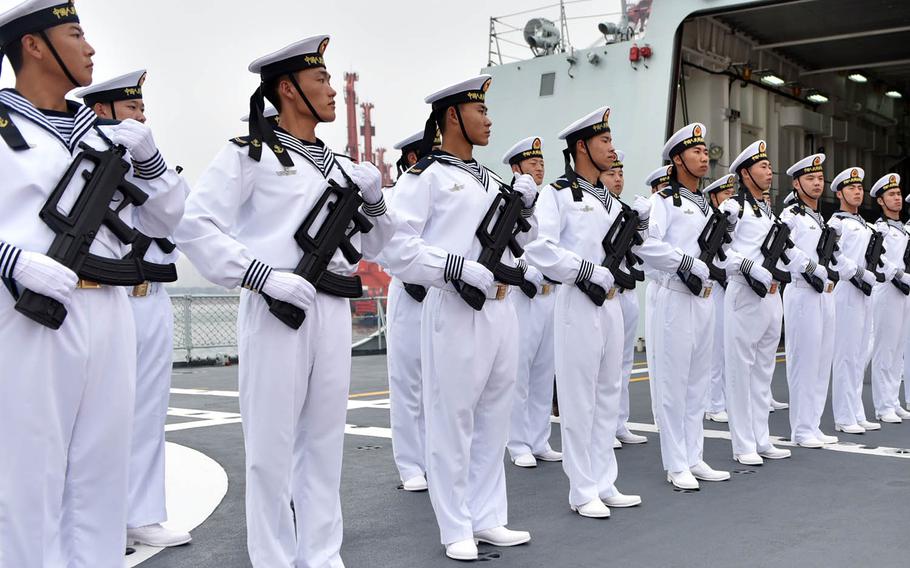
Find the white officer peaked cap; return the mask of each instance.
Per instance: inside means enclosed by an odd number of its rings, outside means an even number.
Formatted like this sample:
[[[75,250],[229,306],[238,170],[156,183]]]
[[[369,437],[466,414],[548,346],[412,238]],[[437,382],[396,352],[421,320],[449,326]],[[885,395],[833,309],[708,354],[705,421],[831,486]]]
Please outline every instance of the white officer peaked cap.
[[[647,177],[645,181],[646,187],[655,188],[659,185],[670,181],[673,167],[668,165],[664,165],[652,171]]]
[[[518,142],[509,149],[504,155],[502,159],[502,164],[512,165],[517,164],[526,159],[535,158],[543,158],[542,147],[542,139],[539,137],[528,137]]]
[[[16,4],[0,14],[0,53],[4,47],[25,35],[42,31],[60,25],[68,23],[79,23],[79,18],[74,3],[70,0],[30,0]]]
[[[862,184],[864,179],[864,169],[854,166],[844,170],[834,177],[831,183],[831,190],[835,192],[840,190],[849,185],[856,184]]]
[[[794,179],[810,173],[823,172],[823,164],[826,158],[825,154],[818,153],[808,156],[798,161],[787,169],[786,174]]]
[[[571,144],[579,140],[586,140],[604,132],[610,132],[609,119],[611,110],[609,106],[602,106],[590,113],[576,120],[562,130],[558,135],[559,140],[565,140]]]
[[[279,113],[275,107],[271,106],[267,106],[264,110],[263,115],[266,118],[270,118],[278,116]],[[240,120],[243,122],[249,122],[249,114],[245,114]]]
[[[624,168],[624,163],[625,153],[620,150],[615,150],[616,156],[612,164],[611,169],[620,168]]]
[[[900,175],[896,173],[888,173],[877,180],[870,191],[870,195],[875,199],[888,190],[900,187]]]
[[[454,84],[439,90],[429,95],[424,99],[427,104],[431,104],[434,110],[445,108],[458,104],[474,102],[485,102],[485,95],[492,81],[492,77],[486,73]]]
[[[706,146],[707,129],[703,123],[691,123],[676,131],[666,142],[662,152],[662,159],[668,161],[674,156],[679,154],[690,148],[700,145]]]
[[[706,187],[704,188],[703,193],[708,194],[714,192],[726,190],[728,189],[735,190],[736,186],[737,176],[732,174],[728,174],[723,176]]]
[[[731,174],[737,174],[741,169],[748,168],[757,163],[764,160],[770,161],[766,152],[767,147],[765,140],[758,140],[750,145],[744,150],[734,159],[729,168]]]
[[[75,96],[83,99],[86,105],[91,106],[97,103],[105,103],[123,100],[143,99],[142,86],[146,78],[146,69],[140,69],[103,82],[93,84],[89,87],[76,91]]]
[[[324,53],[330,40],[330,35],[316,35],[293,43],[269,54],[258,58],[251,63],[248,68],[250,72],[259,74],[263,81],[298,71],[318,67],[325,67]]]

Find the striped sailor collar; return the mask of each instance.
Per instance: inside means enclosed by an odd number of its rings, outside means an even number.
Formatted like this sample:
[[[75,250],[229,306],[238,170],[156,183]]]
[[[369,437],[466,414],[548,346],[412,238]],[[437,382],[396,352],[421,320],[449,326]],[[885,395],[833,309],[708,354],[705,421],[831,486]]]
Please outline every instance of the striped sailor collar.
[[[596,185],[591,183],[581,176],[576,174],[576,183],[580,189],[596,198],[605,208],[609,213],[612,208],[612,204],[614,200],[619,201],[616,197],[605,188],[599,180]]]
[[[58,140],[71,154],[83,136],[96,124],[97,116],[89,107],[70,100],[66,101],[68,111],[73,115],[74,123],[72,134],[68,140],[57,130],[47,116],[31,102],[14,89],[9,88],[0,90],[0,101],[7,107],[44,129]]]
[[[891,218],[880,217],[876,222],[886,222],[890,226],[902,232],[907,233],[907,227],[898,220],[890,219]]]
[[[832,216],[841,219],[849,219],[854,220],[863,224],[867,224],[865,220],[859,214],[841,210],[838,210],[832,214]]]
[[[449,153],[442,150],[434,150],[431,154],[435,160],[444,164],[458,168],[468,173],[477,180],[480,185],[487,191],[491,177],[499,183],[503,182],[497,177],[491,176],[491,172],[485,167],[479,164],[474,158],[467,161],[461,159]]]
[[[299,139],[290,134],[286,131],[279,127],[275,127],[275,132],[281,146],[277,146],[274,151],[280,154],[286,148],[298,154],[304,158],[326,178],[330,175],[332,168],[337,164],[334,152],[325,145],[323,141],[317,138],[316,142],[311,142]]]

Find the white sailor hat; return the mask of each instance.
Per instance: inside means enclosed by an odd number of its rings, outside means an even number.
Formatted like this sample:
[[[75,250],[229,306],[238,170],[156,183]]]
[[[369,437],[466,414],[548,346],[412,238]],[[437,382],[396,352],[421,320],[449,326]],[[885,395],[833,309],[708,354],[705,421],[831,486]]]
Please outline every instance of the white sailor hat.
[[[532,158],[543,158],[542,147],[542,139],[538,137],[528,137],[518,142],[506,152],[502,159],[502,164],[514,165],[519,163],[524,160]]]
[[[264,110],[263,115],[266,118],[270,118],[277,117],[279,113],[275,107],[271,106],[267,106]],[[249,114],[245,114],[240,120],[243,122],[249,122]]]
[[[790,205],[796,203],[798,197],[795,191],[791,191],[784,197],[783,202],[784,206]]]
[[[622,168],[624,167],[624,159],[625,155],[623,151],[619,150],[615,150],[615,158],[612,163],[611,169]]]
[[[878,197],[886,191],[900,187],[900,175],[896,173],[888,173],[877,180],[870,191],[870,195],[874,198]]]
[[[688,149],[699,145],[706,146],[705,138],[707,134],[707,130],[704,124],[698,123],[691,123],[676,131],[666,142],[662,152],[662,160],[669,160],[674,156],[683,152]]]
[[[647,177],[645,181],[646,186],[653,189],[661,184],[670,182],[672,174],[673,166],[668,165],[664,165],[652,171]]]
[[[317,35],[293,43],[269,54],[258,58],[251,63],[248,68],[250,72],[259,74],[264,82],[289,73],[316,67],[325,67],[324,53],[330,40],[329,35]]]
[[[410,146],[418,145],[422,139],[423,135],[423,130],[416,132],[395,144],[393,148],[397,150],[402,150]]]
[[[766,151],[766,144],[764,140],[758,140],[750,145],[737,156],[730,165],[729,170],[730,174],[737,174],[740,170],[748,168],[761,161],[770,161]]]
[[[830,184],[831,190],[835,192],[840,190],[849,185],[856,184],[862,184],[864,179],[864,169],[855,166],[844,170],[834,177]]]
[[[481,102],[485,102],[485,95],[492,81],[492,77],[486,74],[482,74],[449,86],[439,90],[429,95],[425,98],[425,102],[432,105],[433,111],[443,110],[454,105],[466,103]]]
[[[732,174],[726,174],[703,189],[703,193],[707,194],[725,190],[735,190],[736,186],[737,176]]]
[[[602,106],[590,113],[576,120],[562,130],[557,137],[561,140],[566,140],[569,146],[580,140],[586,140],[604,132],[610,132],[609,119],[611,110],[609,106]]]
[[[146,69],[140,69],[114,78],[110,80],[93,84],[89,87],[80,90],[75,93],[76,97],[82,98],[87,106],[92,106],[97,103],[110,103],[115,101],[143,99],[142,86],[146,78]]]
[[[0,14],[0,53],[8,45],[25,35],[39,32],[60,25],[68,23],[78,23],[79,19],[76,9],[72,0],[28,0],[17,4]]]
[[[818,153],[805,157],[789,167],[785,173],[795,179],[807,174],[819,172],[823,172],[823,164],[826,158],[825,154]]]

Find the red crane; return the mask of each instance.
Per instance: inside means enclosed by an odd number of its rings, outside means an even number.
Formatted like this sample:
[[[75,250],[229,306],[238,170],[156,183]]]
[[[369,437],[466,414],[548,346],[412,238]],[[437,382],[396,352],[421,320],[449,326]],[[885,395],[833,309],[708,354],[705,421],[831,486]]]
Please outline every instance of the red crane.
[[[361,133],[364,139],[364,151],[360,161],[366,162],[368,161],[375,163],[372,148],[372,138],[375,134],[375,129],[372,123],[371,112],[374,107],[373,103],[365,102],[360,105],[363,112],[363,125],[361,128]]]
[[[345,152],[355,162],[359,162],[359,141],[356,110],[357,98],[355,87],[355,83],[359,78],[358,73],[345,73],[344,78],[345,84],[344,91],[347,119],[347,144]]]

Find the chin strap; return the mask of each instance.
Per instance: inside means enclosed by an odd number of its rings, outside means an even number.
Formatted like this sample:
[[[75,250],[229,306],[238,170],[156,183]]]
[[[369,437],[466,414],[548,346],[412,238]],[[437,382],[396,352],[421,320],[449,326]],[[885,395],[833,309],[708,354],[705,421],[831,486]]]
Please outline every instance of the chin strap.
[[[65,75],[75,88],[83,86],[76,80],[67,67],[56,49],[44,30],[38,32],[46,44]]]

